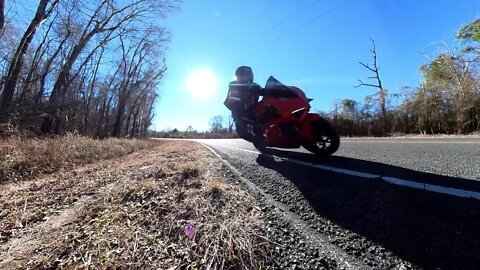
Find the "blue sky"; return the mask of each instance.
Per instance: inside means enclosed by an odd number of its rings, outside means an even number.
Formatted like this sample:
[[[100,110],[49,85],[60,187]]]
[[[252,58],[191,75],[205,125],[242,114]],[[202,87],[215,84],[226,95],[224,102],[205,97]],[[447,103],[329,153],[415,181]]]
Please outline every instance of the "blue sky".
[[[286,1],[262,0],[229,1],[221,0],[185,0],[180,11],[167,19],[166,24],[172,33],[172,40],[166,55],[168,71],[159,89],[161,97],[157,104],[152,128],[158,130],[173,128],[184,130],[190,125],[199,130],[207,130],[210,117],[217,115],[228,116],[229,112],[223,105],[227,88],[237,66],[248,65],[253,68],[256,82],[263,86],[268,76],[273,75],[286,84],[301,87],[313,101],[312,105],[315,110],[330,111],[335,101],[347,98],[362,101],[365,96],[374,93],[374,88],[354,88],[358,80],[370,75],[367,70],[359,65],[357,61],[370,62],[372,57],[369,51],[371,36],[376,41],[379,65],[384,87],[391,93],[399,92],[404,85],[417,86],[421,78],[417,68],[428,61],[426,56],[433,56],[442,50],[442,42],[455,47],[454,36],[460,27],[476,18],[480,10],[480,2],[461,0],[456,1],[384,0],[308,0]],[[212,74],[218,86],[205,89],[188,87],[188,78],[199,71]],[[200,90],[207,95],[204,99],[191,92]]]

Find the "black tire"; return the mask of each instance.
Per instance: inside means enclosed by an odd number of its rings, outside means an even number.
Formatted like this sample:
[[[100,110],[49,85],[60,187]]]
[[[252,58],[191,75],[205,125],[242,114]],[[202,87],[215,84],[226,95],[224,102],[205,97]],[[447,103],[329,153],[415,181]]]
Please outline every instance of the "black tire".
[[[254,147],[261,152],[265,150],[267,146],[264,140],[263,136],[257,136],[255,132],[255,128],[250,124],[243,122],[237,121],[235,122],[236,126],[236,130],[238,135],[243,139],[252,143],[253,143]]]
[[[263,142],[265,141],[259,138],[255,138],[253,141],[253,144],[256,149],[261,152],[264,152],[266,150],[267,146],[265,142]]]
[[[308,141],[303,143],[302,146],[309,151],[315,154],[322,156],[326,156],[331,155],[337,151],[339,147],[340,143],[340,139],[336,131],[332,125],[326,119],[320,118],[312,124],[313,129],[315,136],[315,142]]]
[[[250,142],[252,142],[254,138],[253,134],[250,133],[246,124],[244,124],[236,123],[236,131],[237,133],[241,138]]]

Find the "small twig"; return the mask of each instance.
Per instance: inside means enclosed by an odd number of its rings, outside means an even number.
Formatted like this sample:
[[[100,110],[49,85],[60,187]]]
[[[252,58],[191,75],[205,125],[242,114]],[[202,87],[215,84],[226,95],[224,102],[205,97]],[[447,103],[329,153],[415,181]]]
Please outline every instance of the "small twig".
[[[28,196],[27,198],[26,196],[23,210],[23,214],[25,214],[27,206],[27,204]]]
[[[16,146],[12,145],[0,145],[0,147],[12,147],[12,148]]]
[[[133,234],[135,234],[135,240],[133,248],[133,252],[132,257],[136,257],[135,256],[137,250],[138,242],[138,231],[137,231]]]
[[[253,234],[256,235],[258,237],[259,237],[265,240],[270,243],[277,245],[281,247],[286,248],[286,246],[272,241],[263,236],[257,234]]]

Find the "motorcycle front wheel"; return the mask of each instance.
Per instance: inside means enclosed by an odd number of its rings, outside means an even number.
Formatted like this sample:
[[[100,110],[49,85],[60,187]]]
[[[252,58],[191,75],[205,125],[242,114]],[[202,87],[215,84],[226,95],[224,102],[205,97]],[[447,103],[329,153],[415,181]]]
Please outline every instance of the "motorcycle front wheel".
[[[326,156],[331,155],[337,151],[339,147],[340,143],[340,139],[335,129],[327,120],[320,118],[312,124],[314,135],[314,141],[307,141],[301,144],[304,148],[313,153],[322,156]]]

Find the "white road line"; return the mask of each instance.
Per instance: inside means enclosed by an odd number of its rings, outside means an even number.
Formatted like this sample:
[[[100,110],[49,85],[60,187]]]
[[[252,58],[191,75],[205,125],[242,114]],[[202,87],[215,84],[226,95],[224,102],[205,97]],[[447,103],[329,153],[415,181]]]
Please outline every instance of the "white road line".
[[[389,183],[397,185],[409,187],[417,189],[425,189],[425,185],[424,183],[407,180],[396,178],[384,176],[381,179]]]
[[[438,193],[450,195],[459,197],[470,198],[480,200],[480,192],[473,191],[442,186],[429,184],[425,183],[385,176],[361,172],[345,169],[307,162],[294,159],[285,158],[267,154],[262,154],[270,157],[277,159],[301,165],[317,168],[322,170],[329,171],[336,173],[344,174],[368,179],[379,179],[391,184],[413,188]],[[230,146],[226,146],[222,145],[221,147],[232,148],[241,151],[252,153],[259,155],[263,153],[259,153],[261,152],[236,147]],[[214,150],[204,144],[203,145],[212,150]]]
[[[480,144],[480,142],[476,141],[454,141],[450,142],[442,141],[394,141],[377,140],[379,141],[373,140],[342,140],[342,143],[375,143],[390,144],[394,143],[395,144],[445,144],[449,145],[454,144],[472,144],[476,145]]]

